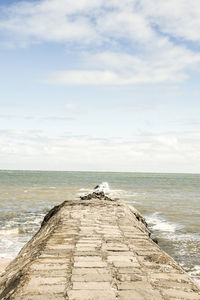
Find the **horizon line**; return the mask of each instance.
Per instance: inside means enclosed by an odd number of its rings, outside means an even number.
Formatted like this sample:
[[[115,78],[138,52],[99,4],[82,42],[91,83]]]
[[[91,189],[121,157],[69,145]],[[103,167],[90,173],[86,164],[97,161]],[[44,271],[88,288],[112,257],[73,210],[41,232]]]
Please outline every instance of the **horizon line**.
[[[91,170],[54,170],[50,169],[46,170],[40,169],[0,169],[0,173],[2,171],[23,171],[40,172],[78,172],[89,173],[87,172],[94,173],[126,173],[143,174],[183,174],[196,175],[200,175],[200,173],[190,172],[161,172],[155,171],[157,172],[149,171],[101,171],[95,170],[97,171]]]

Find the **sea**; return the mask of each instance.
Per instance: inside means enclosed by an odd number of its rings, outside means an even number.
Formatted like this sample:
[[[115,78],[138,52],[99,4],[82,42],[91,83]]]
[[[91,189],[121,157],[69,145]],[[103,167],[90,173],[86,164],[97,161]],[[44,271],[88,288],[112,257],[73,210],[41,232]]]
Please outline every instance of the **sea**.
[[[46,213],[54,206],[68,199],[75,200],[82,195],[89,192],[97,185],[103,182],[109,187],[107,191],[112,198],[119,199],[125,203],[133,206],[140,211],[145,218],[152,233],[152,236],[158,240],[158,245],[178,262],[196,281],[200,282],[200,174],[178,174],[103,172],[35,171],[22,171],[0,170],[0,259],[13,259],[25,244],[37,231]]]

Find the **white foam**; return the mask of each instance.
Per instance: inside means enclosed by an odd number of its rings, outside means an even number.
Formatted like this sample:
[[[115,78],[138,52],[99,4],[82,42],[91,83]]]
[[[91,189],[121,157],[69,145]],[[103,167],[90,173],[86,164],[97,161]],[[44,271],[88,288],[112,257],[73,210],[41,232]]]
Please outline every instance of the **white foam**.
[[[170,236],[170,240],[176,242],[180,242],[180,241],[185,243],[192,242],[200,242],[200,236],[199,234],[191,233],[180,233],[178,234],[171,234]]]
[[[4,229],[0,230],[0,235],[6,236],[9,235],[18,235],[19,233],[19,232],[18,228],[15,228],[11,229]]]
[[[38,216],[33,220],[32,221],[33,224],[40,225],[45,215],[45,214],[42,216]]]
[[[94,192],[104,192],[104,194],[109,195],[111,194],[111,190],[108,183],[107,182],[103,182],[100,184],[95,188],[93,189],[82,188],[78,190],[82,193],[78,193],[79,196],[83,196]]]
[[[153,230],[158,230],[168,232],[175,232],[176,230],[176,225],[174,224],[170,224],[166,222],[160,221],[160,222],[156,224],[153,226],[152,227]]]
[[[96,192],[104,192],[106,194],[110,194],[111,191],[109,186],[108,182],[102,182],[101,184],[97,186],[98,187],[93,190]]]
[[[147,222],[149,226],[153,231],[170,232],[172,233],[176,231],[178,226],[176,226],[178,225],[167,221],[162,217],[161,217],[159,212],[156,212],[149,216],[145,216]]]
[[[200,283],[200,265],[195,265],[192,271],[188,272],[193,279],[198,283]]]
[[[87,195],[93,192],[102,192],[102,190],[105,194],[114,199],[115,198],[119,198],[123,200],[123,199],[135,197],[137,194],[138,193],[134,193],[130,194],[128,191],[120,189],[111,189],[108,182],[103,182],[99,185],[98,185],[96,189],[82,188],[79,189],[79,193],[77,195],[78,197]]]
[[[5,248],[9,248],[9,247],[13,246],[13,241],[6,237],[2,237],[0,243],[0,247],[1,249],[3,245]]]
[[[200,265],[195,265],[194,268],[195,271],[200,272]]]
[[[28,240],[22,241],[19,240],[18,236],[13,237],[9,236],[5,237],[2,237],[0,240],[0,257],[3,258],[7,258],[11,259],[15,257],[19,251]]]

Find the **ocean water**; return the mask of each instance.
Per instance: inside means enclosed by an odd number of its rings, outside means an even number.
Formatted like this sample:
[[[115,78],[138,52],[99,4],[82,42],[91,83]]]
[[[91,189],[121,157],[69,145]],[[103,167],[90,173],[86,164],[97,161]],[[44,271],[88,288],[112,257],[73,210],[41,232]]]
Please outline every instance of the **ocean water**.
[[[45,171],[6,171],[2,170],[0,173],[0,258],[14,258],[23,246],[33,235],[38,229],[45,214],[54,206],[67,199],[76,199],[82,194],[86,193],[102,182],[108,182],[110,189],[110,197],[117,198],[138,209],[146,219],[153,236],[157,238],[159,246],[175,259],[195,280],[200,282],[200,175],[196,174],[170,174],[136,173],[88,172],[67,172]]]

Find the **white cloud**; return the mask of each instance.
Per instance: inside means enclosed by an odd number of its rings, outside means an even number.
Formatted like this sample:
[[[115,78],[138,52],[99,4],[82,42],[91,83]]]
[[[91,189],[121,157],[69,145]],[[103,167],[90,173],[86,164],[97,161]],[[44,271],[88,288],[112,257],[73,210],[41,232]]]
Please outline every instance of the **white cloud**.
[[[76,109],[76,105],[74,103],[70,102],[66,102],[64,105],[65,110],[70,111],[70,112],[75,110]]]
[[[108,103],[108,108],[112,109],[113,110],[127,111],[131,112],[130,111],[134,112],[134,111],[143,113],[147,111],[153,110],[154,112],[156,109],[163,108],[165,105],[166,107],[166,102],[159,100],[153,100],[149,99],[146,101],[137,101],[137,98],[136,100],[129,102],[125,101],[122,103],[116,103],[113,105],[109,105]]]
[[[25,1],[11,5],[4,10],[4,17],[0,17],[0,29],[6,37],[7,41],[23,45],[28,45],[32,43],[53,42],[63,43],[74,52],[80,62],[80,69],[73,69],[54,72],[47,81],[52,83],[67,84],[121,85],[131,85],[141,83],[150,83],[185,80],[190,70],[199,70],[200,53],[194,51],[188,41],[200,42],[200,0],[194,0],[190,2],[186,0],[169,1],[145,0],[126,0],[122,1],[116,0],[82,0],[78,1],[66,0],[42,0],[30,2]]]
[[[97,138],[82,136],[69,136],[63,137],[45,136],[43,132],[18,132],[10,130],[6,135],[2,135],[0,141],[0,156],[4,162],[15,161],[12,167],[18,168],[22,165],[29,169],[43,169],[78,170],[90,170],[135,171],[180,172],[199,172],[200,164],[200,132],[164,132],[159,134],[144,132],[130,139],[120,138]]]
[[[28,43],[51,41],[59,42],[68,41],[75,41],[79,40],[79,42],[84,41],[85,44],[93,39],[96,34],[87,18],[80,14],[77,18],[72,16],[72,14],[77,13],[85,6],[85,1],[80,1],[78,6],[69,0],[44,0],[44,1],[16,3],[5,12],[5,18],[0,21],[0,30],[7,31],[16,35],[16,41],[23,44]],[[13,35],[11,39],[15,39]],[[94,1],[95,6],[96,1]]]
[[[154,33],[150,25],[143,15],[139,13],[133,12],[130,8],[126,10],[122,8],[121,10],[114,11],[106,13],[105,15],[101,16],[97,19],[97,25],[98,31],[102,34],[100,35],[106,36],[111,39],[116,38],[116,39],[120,38],[129,40],[134,41],[145,42],[150,41],[150,39],[154,37]]]
[[[5,18],[1,18],[0,27],[2,30],[6,30],[25,38],[30,38],[29,42],[35,39],[39,41],[44,41],[48,40],[57,41],[63,41],[74,40],[78,42],[88,42],[89,39],[93,44],[95,38],[99,38],[104,40],[116,38],[125,38],[141,41],[152,39],[156,33],[154,26],[157,25],[161,33],[167,33],[177,37],[196,41],[200,41],[199,31],[200,29],[200,5],[199,0],[194,0],[190,2],[186,0],[170,0],[166,1],[148,0],[125,0],[122,2],[118,0],[81,0],[77,1],[67,0],[41,0],[39,1],[25,1],[13,4],[4,9]]]
[[[3,119],[7,120],[18,119],[23,120],[21,119],[28,120],[45,121],[70,121],[74,119],[70,116],[50,115],[46,116],[42,116],[24,115],[0,115],[0,120]],[[68,102],[68,108],[66,103],[65,109],[72,110],[74,109],[74,107],[71,103],[71,107]],[[0,132],[1,134],[1,129]]]
[[[200,4],[199,0],[194,0],[190,1],[186,0],[175,0],[177,1],[171,0],[164,1],[150,0],[142,0],[142,9],[147,18],[151,21],[150,22],[158,26],[159,30],[164,33],[171,35],[177,38],[192,41],[196,41],[200,42],[200,34],[199,36],[200,28]]]
[[[172,81],[181,81],[187,78],[187,71],[193,69],[196,65],[200,63],[200,54],[195,54],[188,50],[177,46],[173,47],[168,41],[165,46],[154,54],[154,56],[146,56],[140,57],[135,55],[123,54],[114,52],[98,53],[94,55],[88,55],[84,61],[83,57],[83,65],[86,65],[87,70],[82,70],[58,71],[54,72],[47,78],[46,82],[58,84],[99,85],[130,85],[142,83],[154,83]]]

